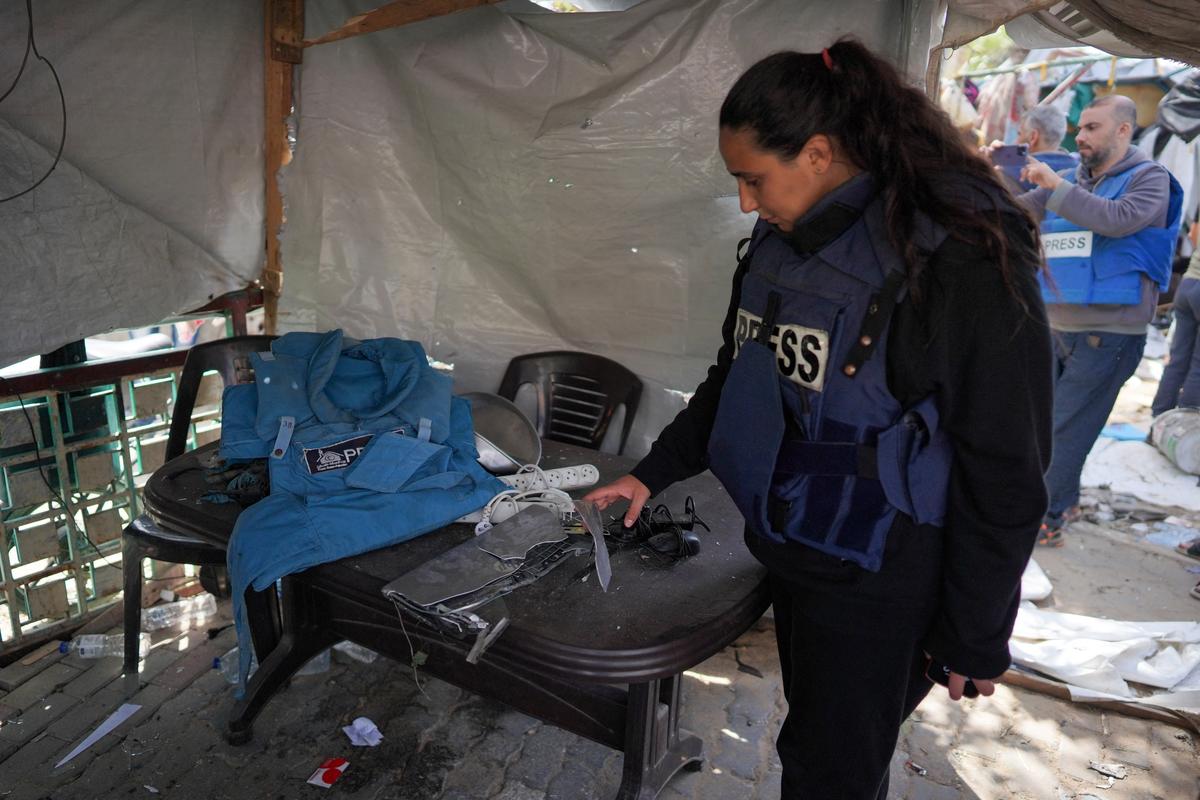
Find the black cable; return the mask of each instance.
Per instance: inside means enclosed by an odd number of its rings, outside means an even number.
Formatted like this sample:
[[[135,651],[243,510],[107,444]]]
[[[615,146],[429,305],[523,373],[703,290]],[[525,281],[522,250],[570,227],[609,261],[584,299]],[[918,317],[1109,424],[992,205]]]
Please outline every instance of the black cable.
[[[17,398],[29,429],[35,452],[36,464],[39,475],[55,499],[59,501],[62,507],[62,511],[65,516],[71,517],[71,511],[63,496],[50,482],[45,472],[42,468],[42,456],[38,441],[38,437],[33,424],[31,416],[21,394],[12,388],[11,383],[7,377],[0,376],[0,380],[8,387],[7,392]],[[88,535],[86,529],[81,527],[79,531],[99,557],[106,557]],[[68,534],[72,526],[68,524]],[[123,568],[123,564],[118,564],[118,568]]]
[[[18,84],[26,66],[32,44],[33,36],[32,20],[30,18],[30,23],[26,43],[26,47],[20,67],[11,85],[0,98],[0,102],[3,102],[12,92]],[[27,11],[31,11],[27,1]]]
[[[34,190],[46,180],[58,165],[65,145],[67,122],[67,114],[65,102],[65,97],[59,76],[50,61],[39,53],[34,36],[32,12],[32,0],[26,0],[27,12],[29,23],[29,33],[27,44],[37,58],[46,64],[54,78],[59,92],[62,115],[62,121],[59,146],[53,162],[45,174],[32,185],[20,192],[0,199],[1,204],[18,198]],[[15,80],[13,86],[6,92],[4,98],[15,88]],[[23,73],[24,65],[24,60],[21,69]],[[19,71],[17,78],[22,77]]]

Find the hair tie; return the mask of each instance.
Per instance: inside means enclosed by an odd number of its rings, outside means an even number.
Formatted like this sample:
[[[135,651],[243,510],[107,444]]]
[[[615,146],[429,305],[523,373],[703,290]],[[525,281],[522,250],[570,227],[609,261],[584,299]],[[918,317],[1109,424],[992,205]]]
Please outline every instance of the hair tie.
[[[829,71],[833,71],[833,60],[829,52],[828,48],[824,48],[821,52],[821,56],[826,67]]]

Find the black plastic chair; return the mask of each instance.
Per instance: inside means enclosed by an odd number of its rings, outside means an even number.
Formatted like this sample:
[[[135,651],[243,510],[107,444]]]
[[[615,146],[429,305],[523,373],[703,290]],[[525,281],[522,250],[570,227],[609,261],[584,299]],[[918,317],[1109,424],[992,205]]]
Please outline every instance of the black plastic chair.
[[[173,563],[197,564],[206,567],[224,566],[226,559],[225,549],[192,536],[164,529],[147,516],[143,515],[134,519],[123,531],[122,546],[124,589],[124,668],[127,674],[137,669],[140,626],[143,558],[148,558]],[[191,419],[202,378],[207,371],[217,371],[225,386],[251,382],[253,374],[248,357],[252,353],[268,349],[275,336],[244,336],[199,344],[189,350],[178,384],[165,456],[167,462],[183,454],[186,448]]]
[[[635,374],[620,364],[605,357],[588,353],[567,351],[552,351],[518,356],[510,361],[497,393],[510,401],[514,400],[521,385],[532,384],[536,388],[538,409],[535,424],[540,435],[552,440],[599,450],[616,409],[623,404],[625,412],[617,453],[623,452],[638,406],[643,384]]]

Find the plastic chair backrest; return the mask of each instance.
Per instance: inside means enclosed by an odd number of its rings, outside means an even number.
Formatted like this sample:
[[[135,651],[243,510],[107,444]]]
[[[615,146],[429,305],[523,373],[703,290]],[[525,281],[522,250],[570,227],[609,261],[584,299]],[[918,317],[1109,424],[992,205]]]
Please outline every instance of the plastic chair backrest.
[[[551,440],[598,449],[603,441],[615,410],[624,404],[625,412],[617,453],[623,452],[639,403],[643,383],[635,374],[617,362],[599,355],[569,351],[552,351],[518,356],[510,361],[497,394],[513,401],[521,385],[533,384],[537,393],[538,420],[534,421],[540,435]]]
[[[222,339],[196,345],[189,350],[182,371],[176,393],[165,457],[168,461],[181,455],[186,447],[191,419],[202,378],[206,372],[216,370],[225,386],[247,383],[253,381],[253,372],[249,363],[249,354],[269,349],[276,336],[256,335]]]

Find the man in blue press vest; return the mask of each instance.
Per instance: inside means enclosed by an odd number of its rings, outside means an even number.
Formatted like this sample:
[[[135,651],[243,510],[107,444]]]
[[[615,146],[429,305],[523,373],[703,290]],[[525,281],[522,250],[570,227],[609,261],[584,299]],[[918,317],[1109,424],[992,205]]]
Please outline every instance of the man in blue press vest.
[[[1078,513],[1079,483],[1084,461],[1111,412],[1121,386],[1134,373],[1144,349],[1147,325],[1153,316],[1159,292],[1166,289],[1182,210],[1182,189],[1170,172],[1130,145],[1136,122],[1136,107],[1128,97],[1107,94],[1083,110],[1076,140],[1081,161],[1077,169],[1060,171],[1032,158],[1020,177],[1038,186],[1020,197],[1037,217],[1041,217],[1042,243],[1051,280],[1041,280],[1056,347],[1053,452],[1046,480],[1050,498],[1039,545],[1062,546],[1061,528]]]
[[[1068,169],[1074,169],[1079,163],[1078,157],[1062,148],[1061,144],[1066,133],[1067,125],[1066,115],[1056,107],[1047,105],[1033,107],[1022,116],[1018,129],[1017,144],[1026,144],[1031,157],[1048,165],[1056,172]],[[1037,185],[1029,181],[1019,183],[1023,192],[1035,189]]]

